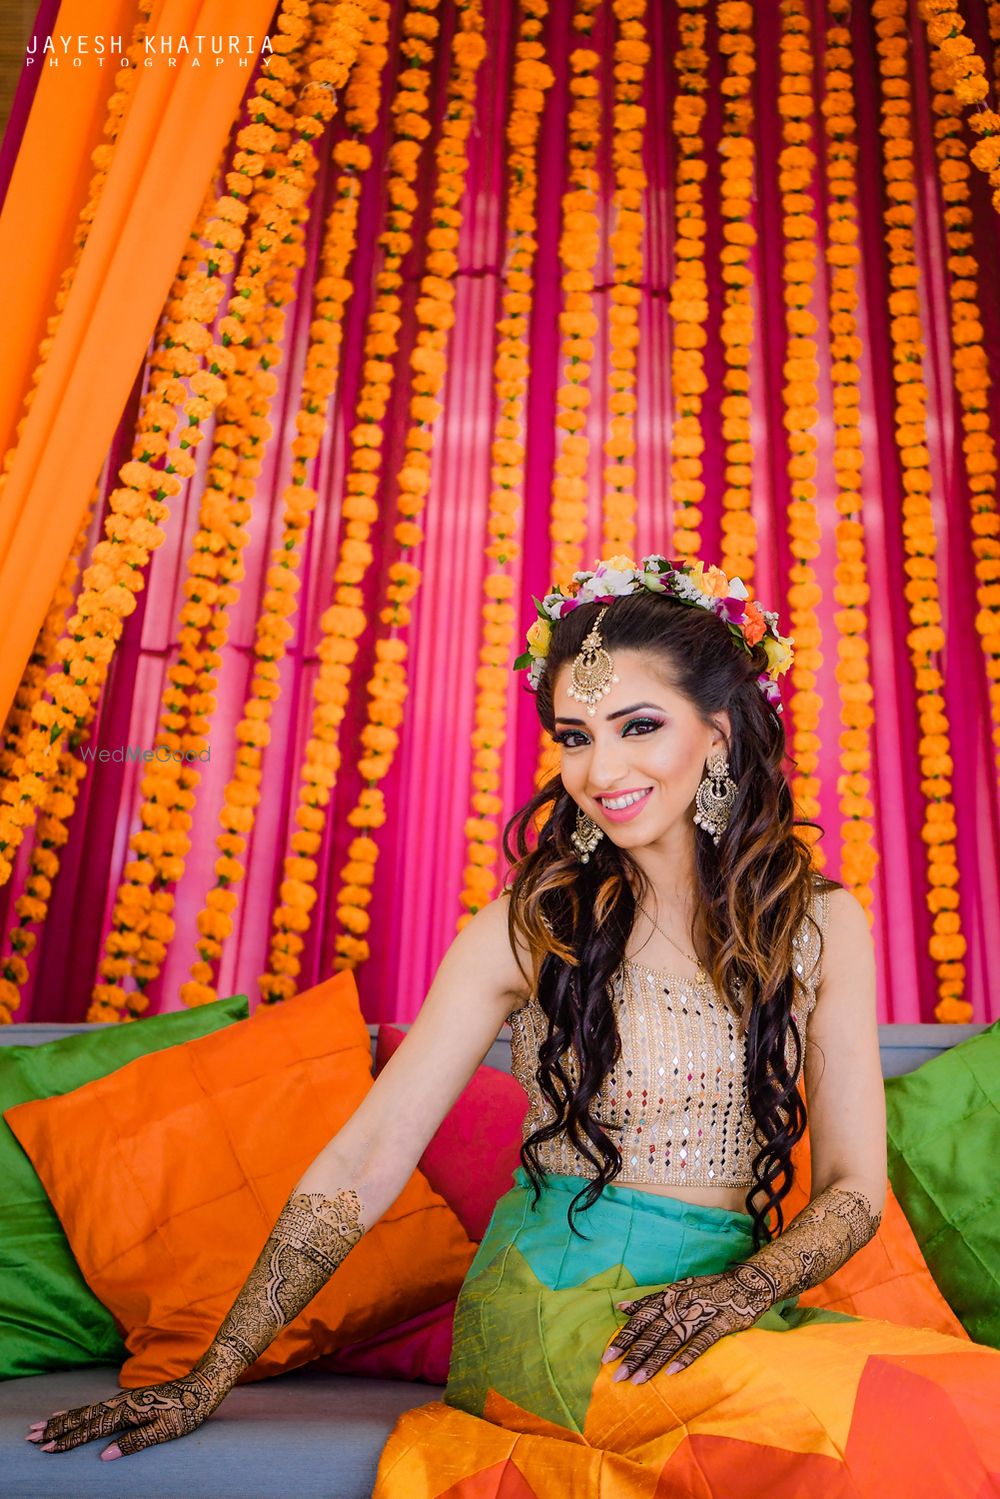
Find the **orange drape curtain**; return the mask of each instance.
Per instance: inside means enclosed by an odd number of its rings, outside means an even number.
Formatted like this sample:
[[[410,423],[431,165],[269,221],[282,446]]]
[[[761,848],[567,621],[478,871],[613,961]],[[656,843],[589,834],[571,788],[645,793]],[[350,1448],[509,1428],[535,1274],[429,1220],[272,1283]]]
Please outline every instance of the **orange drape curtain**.
[[[0,720],[5,718],[155,326],[184,247],[253,70],[230,61],[217,69],[211,56],[194,68],[192,54],[170,67],[163,58],[141,69],[89,238],[0,503],[0,585],[6,649],[0,657]],[[88,155],[99,141],[115,70],[89,60],[80,68],[47,68],[39,83],[0,220],[0,281],[5,293],[4,359],[0,363],[0,452],[11,443],[63,267],[69,258],[74,226],[92,173]],[[150,31],[164,35],[228,34],[235,29],[231,0],[165,0],[153,13]],[[56,27],[62,35],[122,34],[127,46],[137,12],[126,0],[64,0]],[[240,0],[238,31],[259,46],[270,27],[275,0]]]

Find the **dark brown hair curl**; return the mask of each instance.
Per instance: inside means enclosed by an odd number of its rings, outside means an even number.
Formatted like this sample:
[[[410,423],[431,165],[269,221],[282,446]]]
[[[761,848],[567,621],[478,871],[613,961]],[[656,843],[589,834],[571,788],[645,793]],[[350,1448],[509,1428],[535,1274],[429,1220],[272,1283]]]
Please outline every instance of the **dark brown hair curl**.
[[[792,1011],[796,990],[792,940],[808,915],[816,884],[839,888],[813,871],[810,848],[795,827],[814,824],[795,817],[791,791],[783,769],[787,744],[781,715],[766,700],[755,679],[768,665],[762,644],[747,654],[714,612],[642,589],[613,599],[600,630],[608,651],[631,649],[648,655],[650,669],[689,699],[707,725],[724,708],[730,714],[729,767],[738,788],[732,813],[717,848],[708,832],[695,827],[698,894],[697,949],[716,988],[744,1019],[747,1095],[759,1143],[746,1202],[757,1246],[783,1230],[782,1202],[792,1185],[791,1152],[805,1129],[805,1111],[796,1085],[804,1048]],[[538,1199],[545,1175],[536,1146],[562,1132],[598,1173],[569,1203],[569,1227],[577,1233],[572,1214],[590,1206],[622,1169],[621,1154],[590,1106],[622,1050],[609,987],[623,959],[639,902],[648,894],[649,882],[630,853],[604,837],[584,865],[570,841],[578,810],[557,773],[505,824],[502,847],[513,868],[508,872],[510,937],[513,949],[529,948],[533,971],[524,978],[548,1019],[547,1037],[540,1047],[536,1080],[555,1117],[524,1141],[520,1158]],[[550,734],[554,732],[553,685],[561,667],[574,660],[602,605],[582,604],[555,623],[537,698],[538,719]],[[577,1063],[576,1087],[563,1064],[571,1047]],[[527,835],[545,817],[532,848]]]

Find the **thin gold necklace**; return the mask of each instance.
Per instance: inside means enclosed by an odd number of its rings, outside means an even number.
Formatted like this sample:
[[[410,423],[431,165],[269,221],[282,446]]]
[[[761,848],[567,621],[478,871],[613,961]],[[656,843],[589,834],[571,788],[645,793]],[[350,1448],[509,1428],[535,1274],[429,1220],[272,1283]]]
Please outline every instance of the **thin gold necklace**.
[[[696,965],[695,984],[702,985],[707,982],[707,974],[699,958],[684,951],[645,910],[639,903],[639,909],[679,952]]]

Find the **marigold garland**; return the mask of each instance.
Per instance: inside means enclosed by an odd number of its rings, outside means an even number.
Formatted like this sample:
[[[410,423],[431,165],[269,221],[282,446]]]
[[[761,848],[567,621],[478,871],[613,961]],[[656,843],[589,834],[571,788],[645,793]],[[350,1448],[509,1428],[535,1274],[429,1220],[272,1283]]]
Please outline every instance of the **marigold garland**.
[[[163,407],[182,408],[192,430],[211,415],[225,393],[225,378],[233,369],[232,353],[222,344],[214,343],[208,330],[225,287],[220,277],[199,273],[189,276],[166,345],[157,348],[150,362],[150,384],[141,406],[132,460],[120,469],[121,486],[110,493],[106,538],[95,547],[70,631],[63,671],[50,676],[49,689],[54,702],[37,702],[33,714],[36,726],[3,791],[0,809],[0,883],[10,878],[12,857],[43,796],[59,735],[84,728],[99,694],[125,618],[135,607],[134,594],[144,586],[144,569],[151,551],[162,542],[167,496],[177,494],[190,463],[191,431],[186,431],[177,448],[161,451]],[[252,124],[239,132],[233,166],[226,179],[228,193],[218,199],[216,215],[206,228],[232,251],[241,243],[248,206],[241,200],[263,169],[271,134],[266,126]],[[303,0],[283,0],[272,52],[258,76],[257,91],[265,89],[267,79],[288,76],[282,53],[292,50],[302,25]],[[97,990],[91,1019],[118,1019],[118,1009]],[[319,119],[326,104],[317,100],[314,111]]]
[[[561,335],[562,381],[556,392],[558,442],[550,493],[551,570],[554,581],[568,587],[574,571],[581,569],[588,524],[588,494],[587,475],[590,451],[586,417],[590,404],[589,380],[599,322],[594,307],[595,270],[600,242],[598,154],[601,140],[601,87],[596,72],[600,59],[590,42],[601,0],[575,0],[571,24],[582,42],[569,53],[569,89],[571,101],[568,117],[567,187],[562,195],[559,257],[562,268],[560,286],[563,294],[559,325]],[[545,729],[540,729],[535,786],[545,784],[558,770],[559,750]],[[634,409],[635,395],[622,393],[620,415]],[[539,827],[547,814],[542,809],[534,826]]]
[[[294,874],[296,858],[311,858],[320,850],[329,801],[340,763],[339,730],[349,697],[350,669],[364,625],[362,581],[374,557],[368,538],[378,511],[376,500],[382,457],[382,426],[393,387],[400,318],[403,257],[413,248],[410,229],[418,201],[413,186],[430,125],[428,120],[430,71],[439,24],[434,13],[440,0],[414,0],[401,22],[401,49],[408,65],[399,73],[390,109],[392,142],[389,148],[385,227],[377,240],[384,254],[365,328],[364,347],[366,358],[349,437],[351,449],[344,485],[345,536],[334,571],[334,602],[320,618],[319,669],[314,684],[312,729],[300,768],[294,831],[289,836],[279,903],[273,913],[268,971],[259,978],[263,1002],[275,1002],[294,993],[313,898]],[[368,865],[356,862],[351,874],[359,884],[371,871]],[[366,109],[365,97],[371,93],[370,85],[353,96],[355,109]],[[352,853],[365,841],[354,839]]]
[[[459,0],[457,29],[453,41],[454,64],[448,81],[448,99],[436,153],[438,177],[435,187],[425,267],[415,313],[420,327],[410,360],[412,371],[410,409],[411,425],[406,435],[402,465],[397,475],[397,508],[400,516],[393,533],[404,554],[390,569],[386,604],[378,614],[389,633],[375,641],[376,664],[366,687],[369,717],[360,739],[367,752],[358,762],[359,773],[368,783],[346,821],[363,832],[354,841],[336,893],[336,916],[344,929],[335,939],[337,970],[355,966],[370,954],[365,934],[379,844],[370,834],[385,822],[384,801],[378,784],[390,771],[399,739],[397,731],[407,690],[406,674],[407,642],[392,632],[406,628],[410,620],[409,602],[419,587],[421,574],[404,556],[422,543],[425,534],[416,518],[423,512],[430,483],[433,425],[442,411],[438,398],[443,385],[449,335],[454,322],[454,279],[458,269],[457,251],[468,166],[467,143],[475,112],[476,78],[486,53],[480,0]],[[357,865],[363,866],[364,879],[355,879]]]
[[[928,37],[936,52],[940,70],[947,75],[956,100],[963,106],[977,106],[968,117],[969,128],[980,138],[969,154],[974,165],[986,174],[994,189],[992,199],[994,207],[1000,212],[1000,113],[990,107],[981,107],[989,92],[985,61],[977,53],[973,42],[965,33],[965,22],[954,0],[918,0],[918,10],[926,25]]]
[[[822,664],[821,633],[815,609],[822,596],[812,561],[819,553],[820,531],[816,507],[816,446],[818,361],[815,334],[819,323],[811,308],[816,272],[816,212],[813,191],[816,157],[813,148],[812,54],[810,48],[810,24],[806,0],[782,0],[780,110],[784,145],[779,158],[784,237],[785,322],[787,334],[783,392],[791,498],[788,507],[789,546],[794,560],[789,572],[788,604],[796,647],[789,702],[794,724],[792,746],[796,767],[790,782],[800,816],[815,819],[820,813],[818,767],[820,698],[815,689],[816,673]],[[801,834],[812,844],[815,865],[822,869],[826,861],[816,828],[804,827]]]
[[[491,447],[492,461],[486,556],[496,567],[485,574],[473,741],[472,793],[464,832],[468,842],[458,930],[490,899],[496,885],[498,817],[503,805],[499,792],[510,685],[510,650],[517,624],[509,566],[522,552],[517,536],[523,503],[524,467],[524,407],[530,365],[528,338],[534,291],[533,270],[536,251],[537,143],[546,91],[555,83],[540,39],[549,7],[548,0],[522,0],[515,52],[513,87],[506,134],[509,150],[507,166],[507,237],[494,368],[496,410]]]
[[[723,133],[719,148],[722,161],[720,208],[723,224],[722,279],[724,287],[721,333],[725,366],[722,434],[725,446],[725,486],[722,496],[722,545],[719,566],[728,577],[738,577],[749,587],[756,573],[757,529],[751,508],[753,450],[751,441],[750,364],[753,329],[753,253],[757,240],[753,217],[755,157],[752,81],[756,67],[752,6],[744,0],[725,0],[716,7],[720,51],[727,61],[721,88],[723,99]]]
[[[21,1002],[21,988],[29,977],[27,961],[37,942],[32,928],[45,921],[52,886],[59,869],[58,849],[68,840],[67,823],[75,805],[78,786],[86,771],[86,762],[76,757],[77,739],[74,734],[58,758],[49,786],[40,804],[23,892],[14,903],[19,922],[8,933],[11,953],[0,960],[0,1024],[11,1021]],[[87,546],[92,518],[100,499],[100,483],[93,492],[88,509],[62,573],[17,692],[6,730],[10,737],[3,750],[2,773],[6,773],[18,753],[18,731],[31,725],[31,710],[56,659],[58,642],[64,632],[80,570],[79,560]]]
[[[415,518],[423,510],[430,481],[431,426],[442,410],[436,399],[444,378],[448,332],[454,322],[453,301],[462,200],[468,167],[466,143],[474,112],[475,77],[485,54],[479,0],[462,0],[452,47],[454,60],[447,87],[447,105],[436,150],[438,173],[416,313],[420,327],[411,357],[411,419],[397,480],[398,521],[393,533],[403,549],[418,547],[424,535]],[[321,670],[314,684],[313,732],[306,748],[296,819],[300,831],[319,835],[325,824],[325,810],[340,762],[338,732],[343,710],[329,711],[323,704],[346,701],[357,638],[365,628],[359,589],[342,587],[322,621]],[[361,521],[344,543],[335,578],[341,585],[359,580],[373,559],[367,536],[374,513],[382,419],[392,367],[388,358],[363,372],[375,390],[358,398],[353,474],[369,482],[347,490],[358,498]],[[360,738],[368,753],[358,762],[363,779],[378,782],[391,766],[406,690],[402,666],[406,644],[390,636],[375,642],[377,664],[367,687],[369,721]],[[369,834],[385,820],[381,791],[369,785],[346,820],[365,831],[352,841],[337,894],[337,916],[350,933],[366,930],[378,845]],[[294,991],[302,933],[308,929],[315,892],[301,880],[286,877],[281,886],[269,972],[260,979],[265,1000],[276,1000]],[[419,89],[416,112],[397,112],[397,129],[410,137],[396,140],[389,152],[400,204],[410,216],[417,203],[412,189],[420,143],[429,134],[426,87]],[[419,572],[403,558],[389,568],[388,602],[378,617],[392,628],[409,622],[408,602],[419,583]],[[437,2],[413,5],[403,22],[404,46],[412,60],[429,62],[432,54],[426,42],[438,34]],[[371,352],[395,342],[399,325],[397,300],[381,316],[382,331],[373,335]],[[367,945],[350,935],[338,938],[338,970],[367,955]],[[408,221],[402,234],[391,227],[380,237],[390,259],[409,249]],[[401,280],[398,262],[378,275],[378,286],[396,297]],[[409,68],[405,82],[426,77],[426,69]],[[375,454],[375,463],[362,462],[366,454]]]
[[[262,753],[270,738],[270,719],[279,691],[280,664],[293,629],[289,621],[295,610],[305,543],[318,495],[305,483],[325,426],[325,413],[316,403],[317,374],[333,388],[337,372],[335,324],[338,328],[352,286],[346,275],[356,238],[357,186],[340,176],[337,184],[340,195],[327,222],[321,254],[322,272],[314,290],[314,312],[293,442],[291,479],[283,495],[280,539],[272,553],[256,631],[253,675],[236,733],[234,770],[224,789],[216,845],[215,881],[196,917],[197,955],[180,993],[186,1005],[206,1004],[216,997],[214,968],[233,929],[238,886],[245,872],[242,860],[260,799]],[[251,356],[247,370],[246,411],[234,410],[232,416],[243,430],[239,446],[244,463],[259,456],[254,447],[270,435],[269,403],[277,385],[268,368],[280,359],[285,332],[284,306],[294,298],[297,273],[305,262],[305,229],[311,212],[318,159],[312,145],[334,114],[338,94],[364,50],[370,20],[361,4],[349,8],[314,6],[315,34],[304,61],[310,80],[301,97],[325,90],[321,126],[315,129],[311,107],[297,106],[292,128],[302,137],[287,152],[291,170],[281,191],[282,165],[276,162],[277,202],[290,206],[290,217],[269,269],[262,322],[263,344],[260,365]],[[227,617],[209,612],[214,648],[226,640]],[[343,156],[357,155],[357,142],[348,141]],[[243,568],[237,553],[230,558],[240,578]]]
[[[936,116],[935,135],[948,257],[953,369],[961,407],[963,463],[972,507],[971,524],[979,609],[974,621],[985,658],[997,769],[1000,773],[1000,519],[997,502],[997,455],[990,427],[989,396],[991,377],[980,307],[979,264],[974,254],[969,183],[970,170],[962,130],[962,106],[950,88],[950,74],[938,49],[931,58],[932,107]]]
[[[645,27],[646,0],[611,0],[617,28],[614,50],[614,96],[611,152],[615,184],[613,196],[615,223],[609,239],[613,262],[609,317],[610,385],[608,434],[603,445],[605,459],[602,516],[603,554],[631,549],[636,533],[634,412],[636,408],[635,393],[644,238],[643,195],[647,182],[642,152],[647,113],[641,102],[645,72],[650,56]]]
[[[278,383],[271,367],[280,361],[285,324],[284,305],[294,297],[296,275],[304,260],[304,231],[318,161],[310,146],[317,99],[321,102],[322,122],[332,113],[329,93],[307,87],[309,123],[303,140],[290,144],[298,82],[257,101],[257,119],[275,130],[265,187],[250,200],[253,216],[228,315],[219,325],[232,342],[236,363],[219,416],[192,548],[179,627],[179,660],[170,670],[158,741],[172,756],[155,761],[142,781],[146,798],[139,812],[141,827],[130,842],[139,862],[147,858],[154,868],[154,880],[123,883],[114,912],[119,928],[138,930],[141,942],[130,958],[140,994],[158,974],[174,931],[172,887],[183,874],[196,785],[200,780],[196,757],[204,748],[216,702],[213,691],[228,633],[228,610],[239,597],[251,501],[270,431],[269,408]],[[346,36],[332,4],[313,4],[311,16],[316,26],[303,62],[291,53],[289,63],[319,81],[331,55],[347,59],[359,44],[353,33]],[[216,912],[230,919],[236,896],[225,887],[209,892],[212,931],[203,930],[200,945],[202,962],[222,954]],[[240,762],[226,793],[243,805],[256,806],[260,771]],[[338,198],[327,237],[336,235],[340,218],[356,210],[353,201]],[[314,344],[327,327],[328,304],[320,301],[312,330]],[[261,662],[258,671],[273,683],[278,671]],[[313,499],[301,515],[304,527]],[[240,745],[238,760],[243,761],[247,746]],[[306,370],[317,355],[310,349]]]
[[[704,438],[701,421],[702,395],[707,385],[704,369],[705,325],[708,313],[708,293],[704,255],[706,227],[703,186],[706,172],[702,131],[706,110],[707,69],[705,0],[678,0],[679,47],[676,55],[677,85],[672,124],[678,150],[675,191],[676,211],[674,277],[670,290],[669,312],[673,322],[671,381],[675,404],[670,443],[671,447],[672,553],[681,558],[696,558],[701,550]]]
[[[857,167],[859,154],[854,90],[852,41],[849,25],[851,0],[829,0],[824,63],[825,74],[822,110],[825,124],[828,195],[826,256],[829,272],[829,320],[834,431],[833,463],[837,487],[836,564],[833,594],[839,608],[834,617],[837,634],[837,679],[841,722],[838,791],[842,822],[840,878],[869,913],[874,901],[871,881],[879,858],[875,849],[870,775],[873,688],[870,682],[867,604],[870,598],[861,497],[862,443],[860,424],[860,342],[856,312],[859,303]]]
[[[914,228],[916,213],[908,57],[907,0],[874,0],[879,68],[882,81],[881,125],[888,206],[885,212],[886,240],[891,258],[889,303],[896,402],[896,438],[902,465],[906,594],[912,628],[907,638],[914,675],[921,734],[919,749],[926,807],[921,836],[928,850],[928,905],[935,914],[929,952],[936,965],[940,1000],[934,1011],[940,1021],[970,1020],[972,1007],[963,999],[966,945],[958,909],[955,808],[951,796],[951,745],[938,656],[945,644],[936,561],[937,544],[931,501],[925,386],[922,365],[924,346]]]
[[[995,85],[1000,89],[1000,3],[993,2],[987,5],[987,14],[990,38],[993,44],[993,64]]]

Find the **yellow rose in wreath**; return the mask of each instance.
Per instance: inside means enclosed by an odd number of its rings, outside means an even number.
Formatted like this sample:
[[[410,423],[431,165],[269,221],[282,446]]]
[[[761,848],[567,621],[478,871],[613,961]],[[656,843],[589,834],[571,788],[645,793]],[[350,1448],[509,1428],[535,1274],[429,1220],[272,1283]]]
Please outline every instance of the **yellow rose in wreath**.
[[[792,660],[792,638],[779,636],[775,638],[769,634],[764,637],[763,642],[768,660],[768,671],[772,679],[785,673],[791,664]]]
[[[551,640],[552,626],[548,620],[537,619],[527,632],[527,639],[528,647],[535,656],[544,657],[548,655]]]

